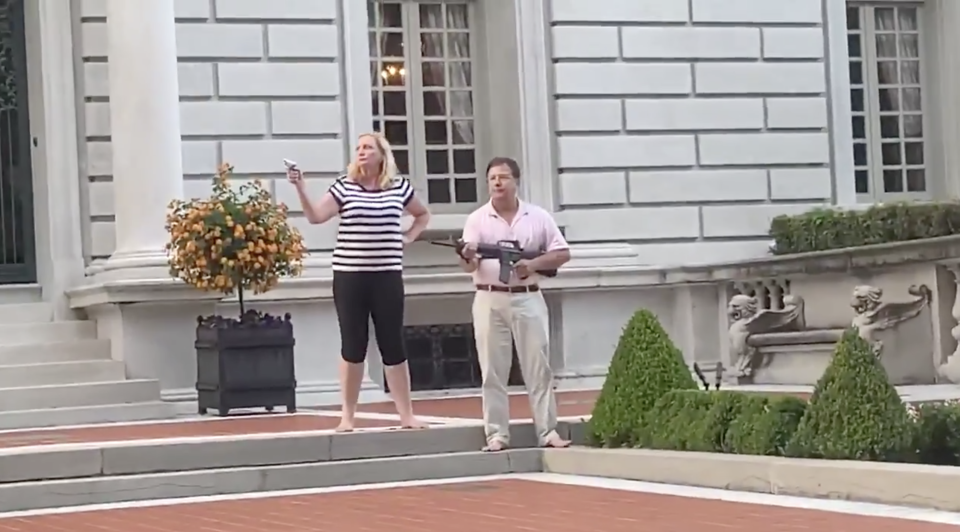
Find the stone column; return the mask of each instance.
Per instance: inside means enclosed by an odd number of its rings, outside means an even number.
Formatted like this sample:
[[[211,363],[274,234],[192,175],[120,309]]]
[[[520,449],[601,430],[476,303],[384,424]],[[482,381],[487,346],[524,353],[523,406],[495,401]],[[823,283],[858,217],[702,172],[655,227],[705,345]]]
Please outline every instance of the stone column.
[[[103,272],[121,278],[166,276],[164,246],[168,238],[164,228],[167,203],[183,196],[183,181],[176,42],[175,35],[174,0],[155,0],[135,2],[128,0],[107,0],[108,55],[116,242],[115,252],[103,267]]]

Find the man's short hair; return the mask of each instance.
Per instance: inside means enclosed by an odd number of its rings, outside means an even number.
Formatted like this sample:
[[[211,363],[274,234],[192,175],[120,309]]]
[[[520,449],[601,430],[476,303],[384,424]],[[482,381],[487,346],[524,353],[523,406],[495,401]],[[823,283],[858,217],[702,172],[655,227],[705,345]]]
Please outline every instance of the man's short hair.
[[[498,166],[504,166],[508,167],[512,175],[515,179],[519,179],[521,176],[521,170],[519,164],[515,159],[508,157],[494,157],[489,162],[486,169],[487,175],[491,169]]]

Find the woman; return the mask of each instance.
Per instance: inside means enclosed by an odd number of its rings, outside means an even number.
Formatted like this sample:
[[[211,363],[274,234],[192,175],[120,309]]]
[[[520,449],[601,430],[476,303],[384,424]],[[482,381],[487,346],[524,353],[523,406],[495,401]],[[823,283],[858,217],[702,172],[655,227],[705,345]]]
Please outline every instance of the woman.
[[[349,165],[347,174],[338,178],[318,202],[314,203],[309,199],[301,171],[295,167],[288,169],[287,178],[296,186],[306,219],[313,224],[323,224],[339,214],[341,219],[333,259],[333,295],[341,336],[340,382],[342,389],[342,418],[337,431],[352,431],[365,364],[369,336],[368,321],[372,319],[388,385],[404,428],[426,428],[426,424],[415,418],[412,407],[409,370],[403,343],[404,289],[402,273],[403,247],[415,240],[428,224],[430,213],[416,196],[409,180],[397,174],[395,161],[388,141],[380,134],[370,133],[359,136],[354,162]],[[406,232],[401,230],[401,218],[405,211],[413,216],[413,224]]]

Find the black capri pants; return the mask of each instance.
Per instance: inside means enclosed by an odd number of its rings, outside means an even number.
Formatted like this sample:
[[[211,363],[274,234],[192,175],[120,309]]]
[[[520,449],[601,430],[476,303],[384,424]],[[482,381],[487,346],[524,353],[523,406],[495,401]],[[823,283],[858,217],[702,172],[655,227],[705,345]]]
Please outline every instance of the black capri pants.
[[[335,271],[333,275],[333,298],[338,318],[341,340],[341,356],[346,362],[359,364],[365,361],[369,339],[369,321],[372,316],[375,335],[384,366],[394,366],[407,361],[403,341],[404,303],[405,296],[402,271],[349,272]]]

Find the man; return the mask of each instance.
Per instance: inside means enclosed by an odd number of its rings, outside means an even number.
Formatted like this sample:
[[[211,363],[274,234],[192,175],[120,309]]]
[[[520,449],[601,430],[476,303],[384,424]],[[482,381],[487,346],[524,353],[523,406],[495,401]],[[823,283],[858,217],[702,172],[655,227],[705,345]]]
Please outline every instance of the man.
[[[461,258],[462,269],[473,275],[476,291],[473,309],[475,336],[481,370],[483,414],[487,444],[484,451],[498,451],[509,447],[509,399],[506,387],[512,363],[512,340],[516,343],[518,357],[527,390],[540,446],[567,447],[570,443],[556,433],[557,414],[549,356],[549,331],[547,306],[539,287],[537,271],[556,269],[570,260],[569,247],[550,213],[539,207],[519,200],[517,192],[521,172],[518,163],[512,158],[496,157],[486,166],[490,201],[472,213],[467,219],[462,237],[465,244]],[[495,244],[504,240],[517,240],[523,249],[533,249],[544,252],[537,259],[518,261],[508,284],[499,282],[499,263],[494,260],[479,261],[476,256],[477,244]]]

